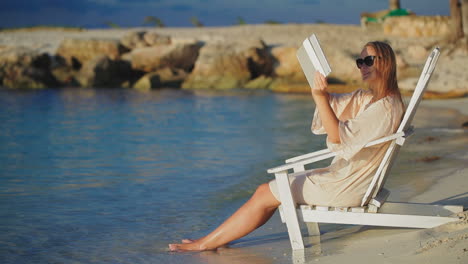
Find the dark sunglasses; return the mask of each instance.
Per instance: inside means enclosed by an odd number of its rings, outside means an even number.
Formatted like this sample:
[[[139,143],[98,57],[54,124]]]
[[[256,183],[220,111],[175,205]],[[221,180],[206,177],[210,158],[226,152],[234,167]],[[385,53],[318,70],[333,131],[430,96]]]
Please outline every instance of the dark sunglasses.
[[[363,64],[364,64],[369,67],[373,66],[374,62],[374,59],[378,56],[365,56],[367,57],[363,58],[356,59],[356,64],[359,69],[361,68]]]

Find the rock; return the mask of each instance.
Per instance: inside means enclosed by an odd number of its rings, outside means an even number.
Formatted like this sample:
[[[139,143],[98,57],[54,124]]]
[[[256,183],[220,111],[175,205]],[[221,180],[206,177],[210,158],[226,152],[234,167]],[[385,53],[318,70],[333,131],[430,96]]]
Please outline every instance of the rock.
[[[159,34],[155,32],[138,31],[134,31],[127,34],[121,38],[120,43],[125,47],[130,50],[137,48],[141,48],[146,47],[160,45],[166,45],[171,44],[171,37],[169,36]]]
[[[424,46],[420,45],[412,45],[408,47],[408,55],[410,58],[422,61],[426,59],[429,53],[427,49]]]
[[[429,91],[441,93],[458,92],[468,94],[468,76],[466,73],[467,60],[467,56],[466,56],[442,57],[442,55],[431,78],[428,88]],[[447,65],[444,67],[440,66],[442,65]]]
[[[141,90],[147,90],[159,88],[179,88],[187,75],[184,71],[180,70],[174,70],[167,67],[157,71],[146,74],[134,84],[133,88]]]
[[[270,83],[269,89],[274,92],[283,93],[310,93],[310,89],[311,89],[308,83],[306,82],[291,82],[291,80],[287,79],[276,78],[271,84]]]
[[[156,88],[158,88],[162,86],[161,83],[160,78],[158,73],[154,72],[146,74],[136,82],[133,86],[134,89],[141,90],[150,90]]]
[[[118,60],[124,52],[128,51],[128,49],[121,45],[118,40],[110,39],[77,39],[70,38],[63,40],[57,50],[57,55],[62,56],[67,61],[69,65],[73,65],[77,70],[82,65],[98,56],[104,55],[108,57],[113,60]]]
[[[17,47],[19,48],[11,48],[0,50],[0,83],[10,88],[26,88],[35,89],[57,87],[58,83],[57,81],[51,73],[50,69],[51,61],[49,55],[32,49]]]
[[[142,31],[132,31],[121,38],[120,43],[125,47],[130,50],[134,49],[135,48],[144,47],[148,46],[144,39],[144,36],[146,32]]]
[[[412,78],[408,78],[398,81],[398,85],[400,89],[400,90],[405,91],[415,91],[413,90],[417,87],[416,86],[418,79],[417,77],[410,77]]]
[[[144,34],[143,38],[146,43],[148,46],[165,45],[171,44],[171,37],[169,36],[163,35],[153,32],[148,32]]]
[[[244,88],[251,89],[268,89],[272,83],[273,82],[273,78],[272,77],[268,77],[264,75],[259,76],[261,77],[257,77],[257,78],[252,80],[247,83],[246,84]]]
[[[444,16],[396,16],[387,18],[383,24],[383,32],[388,35],[391,35],[405,37],[421,37],[444,36],[448,35],[450,32],[451,23],[450,21],[450,17]]]
[[[129,63],[125,61],[113,60],[105,55],[101,55],[85,63],[76,78],[83,87],[105,87],[112,88],[121,87],[123,83],[132,78],[132,71]]]
[[[262,75],[270,76],[273,70],[273,59],[263,41],[258,40],[248,41],[238,43],[227,43],[221,44],[217,43],[209,44],[201,48],[200,53],[193,70],[186,81],[183,83],[182,88],[189,89],[206,89],[210,88],[217,89],[228,89],[244,87],[249,81]]]
[[[74,68],[67,65],[67,63],[63,57],[59,56],[54,56],[50,58],[52,59],[51,67],[51,72],[52,74],[59,83],[61,87],[76,87],[80,86],[79,82],[76,80],[76,76],[78,73],[78,71],[74,70]]]
[[[397,72],[400,72],[398,71],[403,70],[409,66],[404,57],[400,54],[396,53],[395,56],[397,67]]]
[[[194,45],[196,44],[200,46],[200,47],[203,46],[204,43],[200,41],[199,42],[196,38],[186,37],[171,37],[171,42],[169,43],[175,45],[179,44],[183,44],[185,45],[190,44]]]
[[[277,77],[287,79],[298,82],[302,82],[306,83],[307,81],[297,58],[296,54],[298,47],[294,46],[280,46],[272,48],[271,52],[275,60],[273,68],[274,68],[274,76]]]
[[[327,59],[331,67],[332,71],[328,77],[329,83],[344,83],[353,84],[361,82],[361,76],[360,72],[356,66],[355,62],[356,56],[350,53],[346,50],[340,49],[336,49],[331,52],[327,53]]]
[[[465,56],[443,57],[441,56],[429,82],[426,93],[425,92],[426,97],[430,95],[435,98],[458,97],[468,94],[468,76],[466,73],[466,65],[467,57]],[[399,80],[399,86],[402,91],[412,91],[415,89],[419,76],[421,70],[424,65],[421,64],[418,68],[418,77],[412,77]],[[441,65],[451,65],[447,67],[441,67]]]
[[[198,56],[200,45],[196,44],[178,44],[174,45],[170,44],[168,45],[160,45],[152,47],[138,48],[133,50],[122,58],[129,61],[130,61],[133,69],[140,70],[147,72],[151,72],[165,67],[169,67],[175,69],[181,69],[185,71],[191,71]]]

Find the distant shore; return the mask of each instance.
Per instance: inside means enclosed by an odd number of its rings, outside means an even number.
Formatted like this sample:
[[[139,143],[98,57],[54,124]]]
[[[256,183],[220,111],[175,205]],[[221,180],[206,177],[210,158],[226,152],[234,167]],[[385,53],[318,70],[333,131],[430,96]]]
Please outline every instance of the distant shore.
[[[0,31],[0,55],[12,47],[25,47],[43,53],[55,55],[65,39],[79,39],[86,40],[95,39],[120,41],[130,34],[137,32],[149,32],[169,37],[179,42],[190,41],[197,41],[203,45],[199,51],[202,55],[210,44],[217,45],[238,45],[260,40],[266,45],[266,49],[273,58],[273,83],[279,77],[288,81],[275,83],[276,91],[307,92],[308,86],[303,77],[291,77],[292,72],[301,72],[297,65],[291,66],[295,59],[294,51],[306,37],[314,33],[318,36],[322,46],[332,68],[333,79],[337,78],[347,86],[359,86],[359,73],[354,67],[353,61],[360,51],[363,45],[369,41],[378,40],[390,42],[397,55],[400,87],[403,91],[410,91],[414,88],[425,59],[433,47],[440,46],[442,53],[436,70],[429,85],[427,96],[433,98],[445,98],[462,97],[468,94],[468,66],[466,62],[468,55],[461,51],[454,50],[445,43],[442,37],[402,37],[391,35],[387,35],[378,30],[366,30],[357,25],[309,24],[285,24],[275,25],[259,24],[222,27],[162,28],[150,28],[146,27],[136,28],[104,29],[63,29],[57,30],[45,28],[5,31]],[[272,79],[254,81],[253,86],[271,86]],[[301,85],[291,88],[290,78],[300,78]],[[239,83],[243,86],[253,79],[247,79]],[[280,76],[282,70],[289,71],[288,75]],[[199,74],[192,72],[185,72],[189,76]],[[197,70],[197,64],[205,63],[197,61],[194,68]]]

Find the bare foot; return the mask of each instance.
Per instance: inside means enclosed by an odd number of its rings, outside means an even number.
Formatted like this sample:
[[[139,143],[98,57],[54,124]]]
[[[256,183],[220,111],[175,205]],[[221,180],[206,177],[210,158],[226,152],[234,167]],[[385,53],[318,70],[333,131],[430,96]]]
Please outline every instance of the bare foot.
[[[189,242],[190,243],[176,244],[169,244],[169,250],[173,252],[193,251],[201,251],[210,250],[196,242],[191,243]]]

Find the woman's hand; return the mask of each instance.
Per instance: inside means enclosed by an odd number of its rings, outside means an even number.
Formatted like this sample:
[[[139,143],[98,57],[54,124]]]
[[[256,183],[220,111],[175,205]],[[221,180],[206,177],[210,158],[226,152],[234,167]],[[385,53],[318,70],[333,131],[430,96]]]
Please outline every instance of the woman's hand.
[[[328,94],[327,88],[328,86],[327,78],[318,71],[315,72],[314,81],[314,86],[312,89],[312,94],[314,95],[323,96]]]

